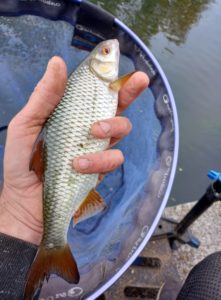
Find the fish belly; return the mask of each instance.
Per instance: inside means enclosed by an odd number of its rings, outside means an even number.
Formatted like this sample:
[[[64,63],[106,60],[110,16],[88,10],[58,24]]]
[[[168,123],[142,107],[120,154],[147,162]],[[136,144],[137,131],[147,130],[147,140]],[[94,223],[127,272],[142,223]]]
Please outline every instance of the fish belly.
[[[48,247],[60,247],[66,243],[67,231],[72,216],[91,189],[97,185],[98,174],[80,174],[73,170],[72,166],[72,162],[74,158],[84,154],[91,153],[104,150],[109,145],[109,140],[96,139],[90,135],[90,130],[92,123],[115,116],[117,105],[117,94],[113,92],[108,88],[107,84],[98,78],[91,72],[87,66],[80,66],[71,76],[68,82],[64,96],[46,124],[45,142],[44,149],[45,168],[44,177],[44,234],[43,243]]]

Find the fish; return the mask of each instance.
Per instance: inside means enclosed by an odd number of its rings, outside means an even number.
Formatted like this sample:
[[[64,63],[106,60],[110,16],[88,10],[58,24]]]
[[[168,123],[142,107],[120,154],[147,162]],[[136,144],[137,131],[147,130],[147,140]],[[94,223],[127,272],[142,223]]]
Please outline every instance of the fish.
[[[69,77],[63,97],[45,124],[41,134],[36,143],[30,165],[30,169],[35,171],[39,178],[43,183],[43,212],[44,228],[42,241],[29,273],[25,293],[25,299],[31,299],[37,290],[42,284],[45,278],[49,279],[51,273],[55,273],[70,283],[77,284],[80,278],[78,268],[67,241],[67,230],[73,217],[74,225],[103,210],[106,206],[105,201],[95,189],[98,181],[99,174],[80,174],[72,168],[72,162],[75,157],[104,150],[108,147],[110,139],[98,139],[92,136],[90,132],[91,124],[115,116],[118,104],[118,91],[131,76],[133,72],[118,79],[120,50],[118,39],[113,39],[102,42],[96,46],[89,55],[76,69]]]

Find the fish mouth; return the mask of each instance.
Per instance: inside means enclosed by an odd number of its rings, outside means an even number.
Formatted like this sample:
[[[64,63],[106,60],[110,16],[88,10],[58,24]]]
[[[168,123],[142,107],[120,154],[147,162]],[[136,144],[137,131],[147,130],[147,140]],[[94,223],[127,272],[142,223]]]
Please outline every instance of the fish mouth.
[[[116,54],[116,59],[118,62],[119,64],[120,54],[120,45],[118,40],[116,39],[114,39],[112,40],[115,45],[116,49],[117,49]]]
[[[119,41],[116,39],[108,39],[110,40],[106,40],[102,42],[101,43],[102,47],[104,44],[105,46],[114,45],[117,47],[119,47]]]

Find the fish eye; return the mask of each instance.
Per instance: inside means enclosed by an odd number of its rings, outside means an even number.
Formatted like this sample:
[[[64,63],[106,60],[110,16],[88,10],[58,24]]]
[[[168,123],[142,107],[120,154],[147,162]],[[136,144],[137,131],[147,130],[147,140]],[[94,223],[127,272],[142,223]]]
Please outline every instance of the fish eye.
[[[108,55],[110,52],[110,48],[106,47],[103,47],[101,51],[103,55]]]

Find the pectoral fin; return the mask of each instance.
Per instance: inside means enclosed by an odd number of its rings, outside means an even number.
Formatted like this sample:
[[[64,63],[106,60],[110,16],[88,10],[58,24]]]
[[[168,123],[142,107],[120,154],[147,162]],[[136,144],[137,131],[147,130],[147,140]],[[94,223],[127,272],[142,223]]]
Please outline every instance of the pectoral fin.
[[[76,224],[97,214],[105,209],[106,205],[103,199],[98,192],[94,189],[92,189],[88,195],[82,203],[78,209],[75,213],[73,217],[74,224]]]
[[[36,174],[40,181],[43,181],[44,167],[43,153],[44,141],[44,132],[42,131],[39,135],[34,145],[30,162],[29,169],[35,171]]]
[[[135,72],[136,71],[129,73],[121,77],[115,81],[111,83],[110,83],[109,87],[113,90],[117,92],[121,89],[124,84],[128,81]]]

